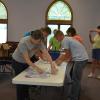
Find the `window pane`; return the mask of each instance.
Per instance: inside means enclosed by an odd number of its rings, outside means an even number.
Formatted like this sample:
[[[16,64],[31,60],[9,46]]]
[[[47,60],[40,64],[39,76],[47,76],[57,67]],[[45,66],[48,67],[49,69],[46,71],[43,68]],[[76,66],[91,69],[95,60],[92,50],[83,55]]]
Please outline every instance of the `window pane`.
[[[47,38],[47,48],[49,45],[50,38],[54,36],[53,31],[55,30],[53,29],[58,29],[58,25],[49,25],[47,26],[51,28],[51,36],[50,34]]]
[[[0,19],[7,19],[7,14],[5,6],[0,2]]]
[[[71,16],[71,12],[69,8],[64,2],[60,1],[56,2],[55,4],[53,4],[48,13],[48,20],[71,20],[72,14]]]
[[[60,25],[60,30],[65,34],[63,35],[67,35],[66,30],[67,32],[67,29],[72,25]]]
[[[7,24],[0,24],[0,43],[5,43],[7,40]]]

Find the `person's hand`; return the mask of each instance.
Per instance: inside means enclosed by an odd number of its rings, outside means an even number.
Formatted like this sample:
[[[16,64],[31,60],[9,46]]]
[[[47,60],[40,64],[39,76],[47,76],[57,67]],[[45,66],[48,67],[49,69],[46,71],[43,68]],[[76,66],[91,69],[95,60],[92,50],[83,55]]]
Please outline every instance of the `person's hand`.
[[[36,71],[40,74],[43,74],[44,72],[41,68],[37,67],[35,67]]]
[[[53,62],[51,65],[51,74],[57,74],[58,70],[58,68],[57,68],[55,63]]]
[[[100,32],[98,29],[93,29],[89,31],[90,33],[93,32],[98,32],[99,31]]]
[[[100,29],[98,29],[94,30],[98,33],[100,33]]]

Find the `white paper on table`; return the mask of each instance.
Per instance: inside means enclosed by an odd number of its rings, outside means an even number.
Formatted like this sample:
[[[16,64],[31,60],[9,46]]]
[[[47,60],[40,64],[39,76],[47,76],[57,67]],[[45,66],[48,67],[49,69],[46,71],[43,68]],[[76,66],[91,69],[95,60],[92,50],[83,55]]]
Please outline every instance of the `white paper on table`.
[[[25,77],[30,78],[39,78],[37,77],[41,78],[39,77],[44,78],[51,76],[50,75],[50,73],[44,72],[43,74],[39,74],[36,70],[35,72],[32,68],[30,68],[25,71],[27,71],[27,75],[26,73]]]
[[[43,74],[40,74],[30,66],[26,71],[27,73],[25,77],[32,78],[39,78],[37,77],[45,78],[50,76],[51,72],[51,67],[50,63],[49,63],[46,61],[44,61],[40,59],[39,61],[35,62],[35,66],[36,65],[45,71],[44,72]]]

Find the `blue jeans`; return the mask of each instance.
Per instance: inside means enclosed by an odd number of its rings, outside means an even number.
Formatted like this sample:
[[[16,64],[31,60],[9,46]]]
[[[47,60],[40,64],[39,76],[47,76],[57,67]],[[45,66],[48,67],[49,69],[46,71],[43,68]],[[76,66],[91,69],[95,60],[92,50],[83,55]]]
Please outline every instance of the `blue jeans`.
[[[73,64],[71,76],[73,82],[72,85],[69,97],[71,98],[68,100],[79,100],[80,91],[81,87],[81,81],[82,73],[84,68],[87,63],[88,60],[83,60],[85,61],[74,61]]]
[[[25,85],[16,85],[16,86],[17,100],[30,100],[25,98],[29,98],[29,86]],[[27,64],[21,63],[18,62],[13,59],[12,62],[12,66],[15,72],[15,77],[17,75],[27,68],[29,66]]]

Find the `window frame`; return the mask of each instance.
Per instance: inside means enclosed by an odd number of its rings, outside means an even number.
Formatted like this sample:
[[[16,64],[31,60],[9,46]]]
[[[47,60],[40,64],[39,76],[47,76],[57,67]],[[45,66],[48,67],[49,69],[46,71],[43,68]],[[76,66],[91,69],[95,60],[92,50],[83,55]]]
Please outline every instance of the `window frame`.
[[[52,2],[48,7],[46,11],[45,18],[45,25],[47,26],[49,24],[56,24],[59,26],[57,27],[61,27],[59,25],[63,25],[61,24],[66,25],[72,25],[73,23],[73,14],[71,6],[64,0],[63,1],[61,0],[56,0]],[[71,20],[48,20],[48,13],[49,9],[53,6],[53,4],[59,1],[61,1],[65,3],[69,8],[71,12],[72,17]]]
[[[52,2],[48,7],[46,11],[45,18],[45,24],[46,26],[51,25],[58,25],[58,28],[60,31],[61,27],[60,29],[61,25],[68,25],[73,26],[73,14],[71,6],[64,0],[63,1],[61,0],[56,0]],[[60,1],[63,2],[65,4],[69,7],[71,14],[71,20],[50,20],[52,19],[48,20],[48,13],[50,9],[53,5],[54,4]],[[47,37],[47,45],[46,45],[48,48],[48,43],[49,39],[48,41],[49,37]]]
[[[0,19],[0,24],[6,24],[7,26],[7,31],[6,42],[8,41],[8,11],[6,6],[1,0],[0,3],[2,3],[4,5],[7,15],[7,19]]]

